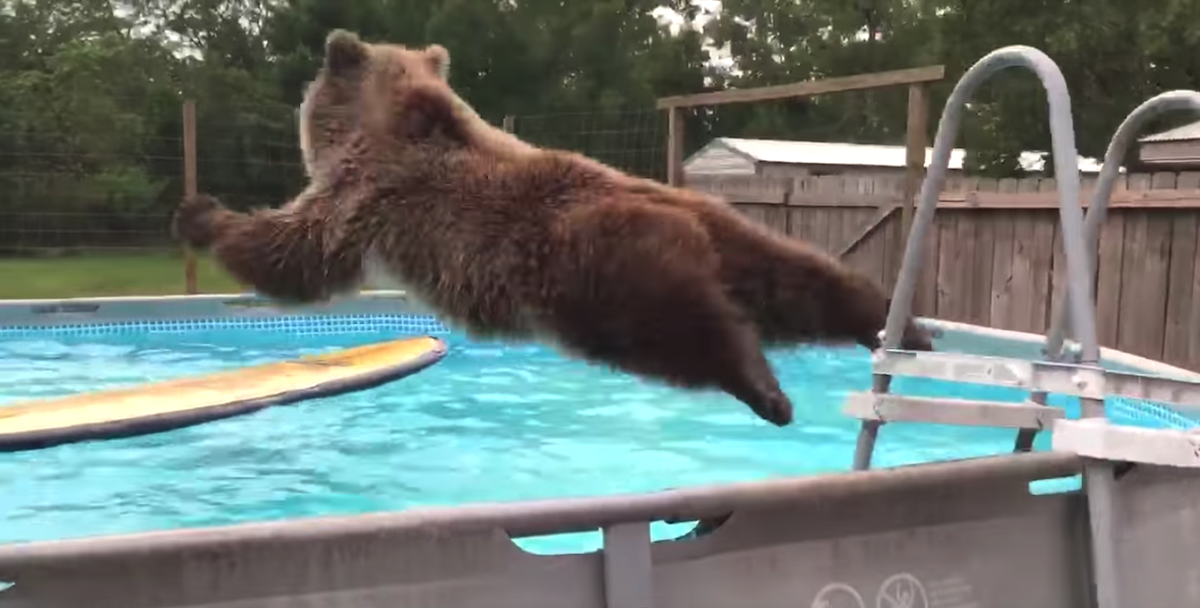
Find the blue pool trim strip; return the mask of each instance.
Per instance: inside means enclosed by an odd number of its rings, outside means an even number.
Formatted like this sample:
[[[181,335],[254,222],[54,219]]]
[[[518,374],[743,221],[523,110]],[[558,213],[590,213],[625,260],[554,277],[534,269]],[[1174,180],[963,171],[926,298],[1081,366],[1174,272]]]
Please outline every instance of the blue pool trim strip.
[[[351,378],[333,380],[310,387],[286,392],[271,396],[232,402],[199,409],[157,414],[138,418],[11,434],[0,436],[0,453],[41,449],[83,441],[119,439],[158,433],[252,413],[270,407],[318,398],[335,396],[374,388],[420,372],[441,361],[448,352],[448,346],[443,340],[430,336],[439,346],[403,363]]]
[[[88,322],[36,325],[32,324],[0,326],[0,337],[89,336],[119,335],[130,333],[182,333],[198,331],[236,329],[287,333],[293,335],[346,335],[366,333],[391,332],[401,335],[447,335],[452,331],[431,315],[401,314],[301,314],[297,315],[272,315],[243,317],[171,318],[107,322]]]

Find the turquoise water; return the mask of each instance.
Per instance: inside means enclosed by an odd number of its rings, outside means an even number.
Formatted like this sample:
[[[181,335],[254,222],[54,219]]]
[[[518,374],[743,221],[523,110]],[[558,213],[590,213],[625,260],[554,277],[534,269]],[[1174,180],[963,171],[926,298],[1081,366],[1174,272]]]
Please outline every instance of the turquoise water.
[[[451,352],[441,363],[415,376],[368,391],[269,409],[258,413],[146,437],[60,446],[42,451],[0,454],[0,542],[34,541],[325,515],[401,510],[409,507],[652,491],[690,485],[849,470],[858,423],[839,413],[846,393],[870,387],[869,359],[864,349],[805,348],[771,354],[783,384],[797,406],[796,424],[782,430],[760,420],[737,401],[718,393],[691,393],[659,386],[562,357],[545,348],[478,344],[450,335]],[[0,338],[0,403],[143,383],[267,362],[394,338],[390,333],[302,337],[279,332],[224,330],[97,337]],[[877,467],[1003,453],[1011,451],[1013,431],[894,423],[882,431],[875,461]],[[1020,400],[1021,392],[902,378],[894,384],[896,392]],[[538,552],[588,551],[599,545],[599,533],[523,539],[521,545]],[[655,538],[677,536],[690,526],[656,524]]]

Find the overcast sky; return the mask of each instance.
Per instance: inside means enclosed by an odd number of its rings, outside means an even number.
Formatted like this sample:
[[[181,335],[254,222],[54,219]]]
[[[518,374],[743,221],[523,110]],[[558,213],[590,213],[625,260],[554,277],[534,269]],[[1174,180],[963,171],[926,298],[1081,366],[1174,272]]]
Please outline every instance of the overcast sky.
[[[715,16],[721,9],[721,0],[693,0],[692,4],[701,8],[701,12],[693,23],[691,27],[701,27]],[[652,12],[661,22],[670,25],[673,32],[677,32],[680,28],[686,25],[684,17],[673,10],[665,8],[659,8]],[[727,69],[732,68],[732,60],[727,48],[717,48],[707,44],[705,47],[709,54],[711,64]]]

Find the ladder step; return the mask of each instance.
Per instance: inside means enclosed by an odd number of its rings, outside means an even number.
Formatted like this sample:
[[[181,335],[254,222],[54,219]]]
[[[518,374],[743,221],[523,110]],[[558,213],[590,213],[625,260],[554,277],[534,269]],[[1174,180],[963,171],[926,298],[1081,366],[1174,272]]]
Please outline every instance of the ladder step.
[[[1064,418],[1064,412],[1058,408],[1045,406],[1030,402],[1017,403],[941,398],[913,397],[887,393],[868,392],[851,393],[847,398],[843,412],[861,420],[873,420],[885,422],[920,422],[951,425],[976,426],[1040,430],[1050,427],[1056,420]]]
[[[1200,432],[1168,429],[1151,429],[1113,424],[1104,419],[1089,418],[1077,420],[1060,419],[1054,422],[1052,437],[1052,450],[1072,453],[1085,457],[1175,467],[1200,468]]]
[[[1117,396],[1170,404],[1183,412],[1200,413],[1200,382],[1108,370],[1097,367],[1042,361],[1033,361],[957,353],[945,353],[890,350],[874,356],[873,373],[886,375],[923,377],[947,381],[1010,387],[1096,399]]]
[[[1080,366],[1075,364],[1025,360],[957,353],[920,352],[897,350],[888,350],[874,356],[873,371],[877,374],[924,377],[948,381],[1010,387],[1072,395],[1088,398],[1103,399],[1105,371],[1101,368]]]

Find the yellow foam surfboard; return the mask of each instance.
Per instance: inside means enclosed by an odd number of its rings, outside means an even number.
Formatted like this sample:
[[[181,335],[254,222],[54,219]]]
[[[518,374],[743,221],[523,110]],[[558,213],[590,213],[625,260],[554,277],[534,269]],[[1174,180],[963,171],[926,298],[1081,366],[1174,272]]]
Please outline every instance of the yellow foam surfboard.
[[[48,399],[0,405],[0,452],[36,449],[80,441],[126,437],[159,432],[249,413],[275,405],[363,390],[414,374],[440,361],[448,351],[444,342],[430,336],[379,343],[291,360],[225,371],[207,375]]]

